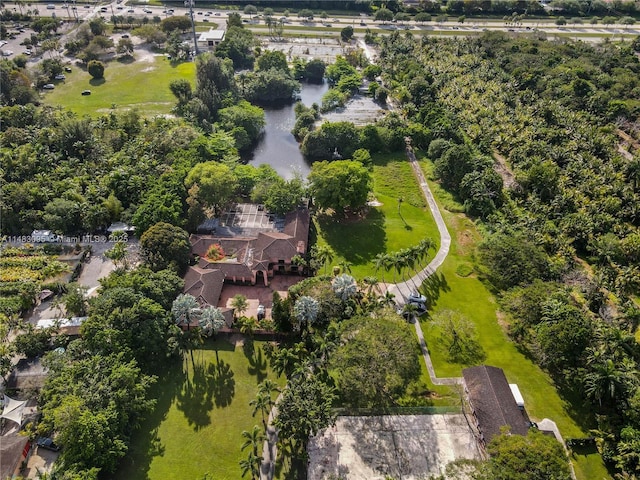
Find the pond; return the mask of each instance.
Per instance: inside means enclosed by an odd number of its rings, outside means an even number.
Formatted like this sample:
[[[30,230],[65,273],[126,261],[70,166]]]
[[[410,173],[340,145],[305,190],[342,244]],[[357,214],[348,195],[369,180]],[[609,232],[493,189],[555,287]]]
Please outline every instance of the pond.
[[[255,166],[263,164],[270,164],[280,176],[286,179],[292,179],[297,172],[305,179],[310,171],[311,165],[300,152],[299,145],[291,131],[295,123],[294,103],[277,108],[265,108],[265,126],[264,133],[254,151],[243,159]],[[329,87],[326,82],[322,84],[302,84],[300,95],[301,100],[306,106],[310,106],[314,103],[320,104],[322,97]]]

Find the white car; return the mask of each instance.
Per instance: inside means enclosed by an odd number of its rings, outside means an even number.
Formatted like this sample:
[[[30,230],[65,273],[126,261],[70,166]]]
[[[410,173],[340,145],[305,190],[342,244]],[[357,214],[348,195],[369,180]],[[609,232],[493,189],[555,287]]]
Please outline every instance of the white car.
[[[52,90],[56,87],[54,86],[56,85],[48,83],[50,84],[44,84],[42,88],[46,90]]]
[[[54,79],[57,80],[65,80],[66,78],[67,77],[63,74],[59,74],[55,75]]]
[[[421,304],[425,304],[427,300],[425,296],[416,291],[412,292],[411,292],[408,298],[408,302],[411,303]]]
[[[11,50],[4,50],[3,52],[2,50],[2,55],[6,57],[12,56],[14,52]]]

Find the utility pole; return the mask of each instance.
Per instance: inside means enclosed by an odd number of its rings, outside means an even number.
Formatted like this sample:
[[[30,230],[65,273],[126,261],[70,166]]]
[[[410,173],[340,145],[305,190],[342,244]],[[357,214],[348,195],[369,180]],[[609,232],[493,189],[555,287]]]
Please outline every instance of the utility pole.
[[[195,56],[197,56],[199,52],[198,48],[197,41],[195,26],[194,19],[193,8],[195,4],[195,0],[185,0],[185,6],[188,6],[189,8],[190,15],[192,27],[192,31],[194,44],[194,48]]]

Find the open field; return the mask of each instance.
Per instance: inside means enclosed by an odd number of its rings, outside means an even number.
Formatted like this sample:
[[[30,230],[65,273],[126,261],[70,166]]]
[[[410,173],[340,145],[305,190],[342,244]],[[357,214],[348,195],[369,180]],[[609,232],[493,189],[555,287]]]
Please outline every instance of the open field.
[[[423,289],[431,303],[430,314],[435,315],[444,310],[453,310],[461,313],[475,325],[486,358],[483,363],[503,368],[509,382],[517,383],[524,397],[527,410],[532,420],[538,421],[546,417],[554,420],[565,438],[588,436],[588,429],[595,427],[588,422],[588,412],[584,411],[580,399],[569,399],[561,397],[555,388],[552,379],[529,358],[522,353],[508,337],[503,327],[495,299],[484,284],[474,274],[464,277],[455,272],[460,265],[469,264],[476,243],[481,239],[475,225],[464,215],[450,212],[442,208],[443,203],[451,205],[456,201],[436,183],[429,180],[430,186],[438,202],[452,237],[450,254],[437,274],[437,282],[425,282]],[[422,317],[422,327],[437,375],[442,377],[461,376],[462,365],[449,363],[441,343],[429,317]],[[610,477],[600,456],[593,452],[589,455],[574,455],[574,465],[579,479],[599,480]],[[424,160],[420,162],[427,178],[431,178],[432,163]]]
[[[208,471],[217,480],[236,480],[242,476],[238,462],[246,456],[247,451],[241,452],[242,432],[262,423],[259,412],[254,418],[249,401],[255,398],[258,384],[266,378],[275,378],[261,349],[261,342],[255,342],[255,353],[247,356],[242,346],[235,346],[225,340],[208,341],[199,349],[193,351],[193,361],[187,353],[184,364],[177,363],[155,386],[158,403],[156,409],[133,439],[130,453],[122,463],[122,467],[113,478],[132,480],[164,480],[179,479],[200,480]]]
[[[66,80],[56,82],[56,89],[43,94],[43,101],[50,105],[61,105],[79,115],[99,115],[107,113],[113,108],[120,110],[138,110],[142,115],[169,115],[176,101],[169,88],[170,81],[180,79],[195,80],[195,64],[191,62],[172,64],[164,55],[152,54],[144,50],[136,50],[133,61],[122,61],[116,60],[105,64],[104,79],[98,80],[94,79],[84,70],[74,65],[72,73],[65,73]],[[81,96],[82,90],[91,90],[91,95]]]
[[[329,244],[336,254],[330,266],[339,264],[345,260],[352,264],[352,274],[358,279],[375,274],[382,281],[383,271],[375,272],[373,261],[376,254],[393,252],[416,244],[425,237],[430,237],[438,244],[439,237],[436,226],[417,185],[414,180],[411,168],[402,153],[389,155],[375,155],[374,160],[374,189],[375,199],[382,205],[369,207],[366,217],[359,219],[341,219],[320,215],[315,220],[319,244]],[[393,273],[387,271],[384,275],[385,282],[393,279]],[[398,200],[400,196],[403,200],[398,211]]]

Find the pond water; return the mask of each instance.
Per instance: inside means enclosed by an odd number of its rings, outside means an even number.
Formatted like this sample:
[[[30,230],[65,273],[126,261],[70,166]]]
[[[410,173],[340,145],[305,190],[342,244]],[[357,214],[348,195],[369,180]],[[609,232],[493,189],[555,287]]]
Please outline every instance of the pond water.
[[[299,145],[294,136],[290,133],[295,123],[294,103],[278,108],[265,108],[265,125],[264,134],[253,152],[244,159],[256,166],[263,164],[270,164],[280,176],[286,179],[291,179],[297,173],[301,174],[303,178],[307,177],[311,167],[300,151]],[[306,106],[310,106],[314,103],[320,104],[322,97],[329,87],[326,82],[322,84],[302,84],[300,95],[301,100]]]

